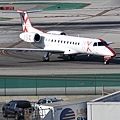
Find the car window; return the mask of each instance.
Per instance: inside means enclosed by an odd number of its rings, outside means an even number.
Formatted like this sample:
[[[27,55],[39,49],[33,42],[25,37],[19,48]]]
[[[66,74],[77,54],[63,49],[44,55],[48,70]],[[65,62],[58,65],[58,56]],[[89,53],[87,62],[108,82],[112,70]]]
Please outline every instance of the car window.
[[[46,100],[40,99],[38,102],[38,104],[45,104],[46,102]]]
[[[9,102],[9,105],[13,107],[15,104],[15,102],[11,102],[13,101]]]
[[[16,107],[23,108],[30,108],[31,106],[30,102],[24,101],[20,101],[19,103],[18,101]]]

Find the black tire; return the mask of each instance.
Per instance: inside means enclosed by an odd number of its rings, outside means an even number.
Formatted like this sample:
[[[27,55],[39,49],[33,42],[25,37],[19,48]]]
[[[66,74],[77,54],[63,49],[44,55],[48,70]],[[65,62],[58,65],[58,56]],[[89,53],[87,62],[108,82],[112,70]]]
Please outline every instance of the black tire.
[[[2,112],[3,117],[7,117],[6,111],[4,109]]]
[[[48,57],[46,58],[43,57],[43,62],[49,62],[50,59]]]
[[[68,60],[73,61],[75,59],[75,55],[69,55],[68,58]]]
[[[104,65],[108,65],[109,64],[109,60],[105,60],[107,61],[104,61]]]

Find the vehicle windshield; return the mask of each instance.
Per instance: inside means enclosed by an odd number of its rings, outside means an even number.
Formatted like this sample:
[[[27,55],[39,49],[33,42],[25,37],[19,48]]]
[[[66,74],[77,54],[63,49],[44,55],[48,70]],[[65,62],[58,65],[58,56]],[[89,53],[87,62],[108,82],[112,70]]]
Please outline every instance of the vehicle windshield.
[[[100,42],[96,42],[92,45],[95,46],[107,46],[108,44],[104,41]]]
[[[40,99],[38,102],[38,104],[45,104],[46,102],[46,100]]]

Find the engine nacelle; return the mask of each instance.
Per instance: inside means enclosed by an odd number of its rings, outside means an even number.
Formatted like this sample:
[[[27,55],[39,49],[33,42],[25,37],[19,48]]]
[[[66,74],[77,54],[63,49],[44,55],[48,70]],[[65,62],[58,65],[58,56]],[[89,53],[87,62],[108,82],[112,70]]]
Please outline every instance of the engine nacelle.
[[[67,34],[61,31],[49,31],[46,33],[51,34],[61,35],[65,35]]]
[[[41,40],[41,36],[37,33],[27,32],[23,32],[25,33],[21,33],[19,36],[21,39],[27,42],[31,42],[29,43],[36,42],[40,42]]]

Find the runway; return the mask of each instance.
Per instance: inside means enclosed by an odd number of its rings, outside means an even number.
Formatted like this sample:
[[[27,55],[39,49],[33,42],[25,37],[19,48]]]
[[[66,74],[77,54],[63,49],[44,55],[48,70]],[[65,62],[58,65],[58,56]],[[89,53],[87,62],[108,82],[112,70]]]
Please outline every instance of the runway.
[[[59,55],[54,55],[56,54],[51,55],[50,60],[49,62],[44,62],[42,61],[43,55],[43,53],[36,52],[32,52],[8,51],[1,51],[0,58],[0,75],[34,75],[53,74],[90,74],[109,73],[119,73],[120,71],[120,50],[119,48],[115,48],[116,53],[117,51],[117,56],[111,60],[109,65],[104,65],[103,62],[103,57],[97,56],[89,56],[81,54],[76,57],[74,61],[70,61],[66,58],[68,57],[62,57]],[[1,36],[4,40],[3,44],[1,41],[1,47],[5,46],[6,47],[33,47],[31,44],[27,43],[24,42],[19,39],[18,36],[21,31],[21,27],[20,25],[11,28],[11,24],[6,25],[8,26],[1,26],[1,29],[0,34],[3,36]],[[77,24],[77,28],[78,29],[74,29],[76,27],[75,25],[71,23],[67,29],[66,31],[65,27],[66,29],[66,25],[60,25],[56,26],[56,29],[60,31],[62,26],[63,31],[67,33],[67,34],[71,34],[73,32],[73,36],[79,29],[79,32],[81,32],[87,35],[87,33],[93,32],[93,30],[96,35],[100,28],[102,27],[98,25],[96,31],[94,31],[96,26],[92,25],[88,26],[88,28],[85,24],[84,31],[82,31],[82,29],[81,24]],[[36,25],[38,24],[34,25],[44,30],[47,30],[49,27],[49,30],[52,30],[51,25],[45,25],[41,27],[41,25]],[[91,26],[91,31],[89,31],[89,27]],[[107,28],[108,27],[105,27],[105,31]],[[115,29],[116,27],[114,26],[113,28]],[[104,27],[102,30],[104,31]],[[73,31],[72,28],[73,29],[75,30]],[[5,33],[7,33],[6,34],[2,34]],[[9,43],[8,41],[9,39]]]
[[[0,58],[0,75],[32,75],[55,74],[84,74],[115,73],[120,73],[120,43],[119,41],[120,37],[119,32],[120,34],[120,23],[116,14],[120,8],[115,5],[113,6],[114,10],[109,8],[111,8],[111,3],[107,4],[107,0],[104,2],[108,5],[106,6],[102,4],[104,3],[100,3],[99,1],[95,3],[95,2],[90,0],[91,4],[91,5],[79,11],[79,10],[56,11],[49,12],[49,11],[41,13],[30,14],[31,20],[34,26],[41,29],[45,31],[56,30],[64,31],[66,34],[70,35],[87,37],[96,38],[101,38],[109,42],[114,42],[114,44],[112,45],[117,53],[117,56],[111,60],[109,65],[103,65],[103,58],[98,56],[92,56],[82,55],[82,54],[77,56],[74,61],[68,61],[66,56],[64,59],[59,55],[52,55],[50,58],[50,62],[42,62],[43,54],[44,53],[27,52],[11,51],[13,52],[7,51],[1,51]],[[20,40],[19,35],[21,33],[22,29],[20,24],[20,20],[19,15],[15,15],[13,14],[10,16],[14,18],[15,19],[8,21],[4,21],[0,23],[0,47],[33,47],[33,46]],[[5,14],[0,14],[0,16],[4,16],[2,15],[8,16]],[[104,9],[100,9],[102,5]],[[113,18],[114,15],[114,19],[109,19],[111,18],[109,17]],[[29,7],[32,8],[32,5]],[[97,9],[96,11],[96,7],[98,7]],[[16,9],[20,7],[16,6],[18,7]]]

